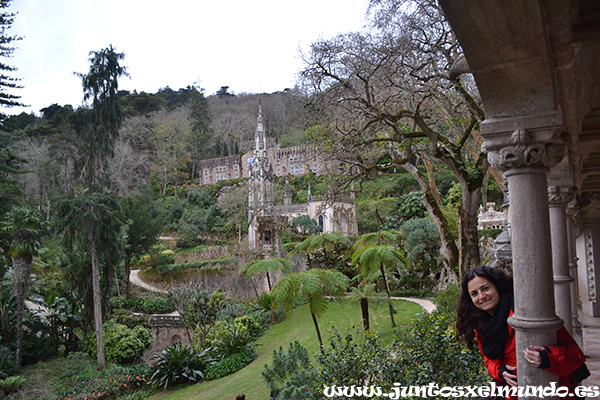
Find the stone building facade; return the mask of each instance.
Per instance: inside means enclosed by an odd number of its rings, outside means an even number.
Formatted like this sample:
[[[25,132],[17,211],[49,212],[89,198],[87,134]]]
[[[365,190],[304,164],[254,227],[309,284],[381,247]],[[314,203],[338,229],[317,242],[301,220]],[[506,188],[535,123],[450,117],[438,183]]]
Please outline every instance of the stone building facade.
[[[290,175],[301,176],[311,172],[317,175],[323,175],[335,167],[334,162],[312,145],[303,145],[286,148],[279,148],[272,137],[266,139],[266,156],[273,167],[273,175],[281,177]],[[251,149],[239,155],[208,159],[199,161],[198,168],[200,179],[200,184],[214,184],[222,180],[242,178],[249,178],[250,166],[254,157],[254,145]]]
[[[309,191],[307,203],[299,204],[292,204],[292,196],[289,186],[286,182],[283,204],[274,204],[273,195],[273,176],[278,175],[286,175],[293,172],[298,175],[306,173],[310,170],[318,174],[321,167],[325,165],[315,149],[309,146],[303,146],[275,151],[269,147],[263,124],[261,106],[259,105],[255,143],[255,147],[247,162],[249,191],[248,204],[248,214],[249,225],[248,232],[249,248],[265,255],[272,254],[281,255],[280,243],[279,238],[283,227],[291,223],[294,218],[303,215],[307,215],[318,222],[324,233],[338,232],[348,235],[356,235],[358,231],[354,203],[353,199],[342,199],[338,198],[318,199],[314,198]]]

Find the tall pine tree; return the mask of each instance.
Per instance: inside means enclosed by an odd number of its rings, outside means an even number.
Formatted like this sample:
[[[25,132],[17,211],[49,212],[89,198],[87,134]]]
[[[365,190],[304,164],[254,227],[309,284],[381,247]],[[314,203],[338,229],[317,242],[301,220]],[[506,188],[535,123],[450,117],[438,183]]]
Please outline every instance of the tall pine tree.
[[[12,0],[0,0],[0,30],[0,57],[5,58],[9,58],[13,55],[14,49],[13,42],[23,39],[18,36],[11,35],[7,32],[11,27],[14,21],[15,13],[4,11],[9,7]],[[18,83],[21,79],[12,77],[8,74],[16,70],[16,67],[11,66],[0,60],[0,107],[24,106],[19,100],[21,96],[10,93],[11,90],[22,87]],[[4,120],[8,116],[4,113],[0,112],[0,120]]]

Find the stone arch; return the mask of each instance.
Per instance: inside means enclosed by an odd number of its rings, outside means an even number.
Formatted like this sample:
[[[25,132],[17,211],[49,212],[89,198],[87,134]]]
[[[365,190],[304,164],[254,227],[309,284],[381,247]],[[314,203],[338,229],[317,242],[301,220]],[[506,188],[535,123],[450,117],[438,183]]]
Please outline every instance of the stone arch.
[[[179,334],[175,334],[171,336],[170,340],[170,344],[171,346],[176,344],[177,343],[182,343],[182,339],[180,335]]]

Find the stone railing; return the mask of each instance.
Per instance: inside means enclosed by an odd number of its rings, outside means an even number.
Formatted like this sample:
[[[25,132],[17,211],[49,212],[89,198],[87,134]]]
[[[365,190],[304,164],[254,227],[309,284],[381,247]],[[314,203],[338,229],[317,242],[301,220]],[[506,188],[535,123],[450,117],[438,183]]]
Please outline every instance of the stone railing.
[[[288,205],[277,205],[273,208],[276,214],[287,213],[306,213],[308,209],[308,208],[307,204],[292,204]]]
[[[149,326],[172,327],[179,327],[184,325],[182,315],[164,314],[155,314],[150,317]]]

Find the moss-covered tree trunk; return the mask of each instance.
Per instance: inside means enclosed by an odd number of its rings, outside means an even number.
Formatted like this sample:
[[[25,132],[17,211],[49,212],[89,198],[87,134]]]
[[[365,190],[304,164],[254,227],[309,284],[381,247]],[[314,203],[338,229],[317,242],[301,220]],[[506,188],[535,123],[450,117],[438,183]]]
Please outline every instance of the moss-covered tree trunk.
[[[481,261],[479,247],[479,240],[477,227],[478,225],[478,210],[482,195],[480,185],[473,188],[466,184],[462,191],[462,203],[459,212],[460,217],[461,243],[460,275],[462,276],[474,267],[480,265]]]
[[[360,300],[361,311],[364,329],[366,331],[370,329],[369,314],[368,302],[368,298],[364,297]]]
[[[443,262],[442,271],[440,271],[440,283],[437,289],[444,289],[449,283],[457,283],[458,281],[454,268],[458,263],[459,257],[459,253],[455,238],[440,204],[432,192],[430,185],[421,174],[415,166],[407,162],[401,166],[413,176],[418,183],[423,193],[423,202],[428,214],[437,228],[440,235],[441,244],[440,253],[443,258]]]
[[[23,257],[17,257],[13,258],[13,293],[16,303],[15,307],[16,327],[16,341],[15,362],[17,370],[20,370],[22,363],[22,351],[23,329],[23,322],[25,306],[25,298],[29,283],[31,270],[32,258],[31,256],[25,256]]]
[[[103,324],[101,298],[100,278],[97,242],[95,229],[92,229],[89,236],[91,253],[92,273],[93,298],[94,316],[96,336],[97,352],[97,370],[103,370],[106,366],[106,361],[103,334]]]

